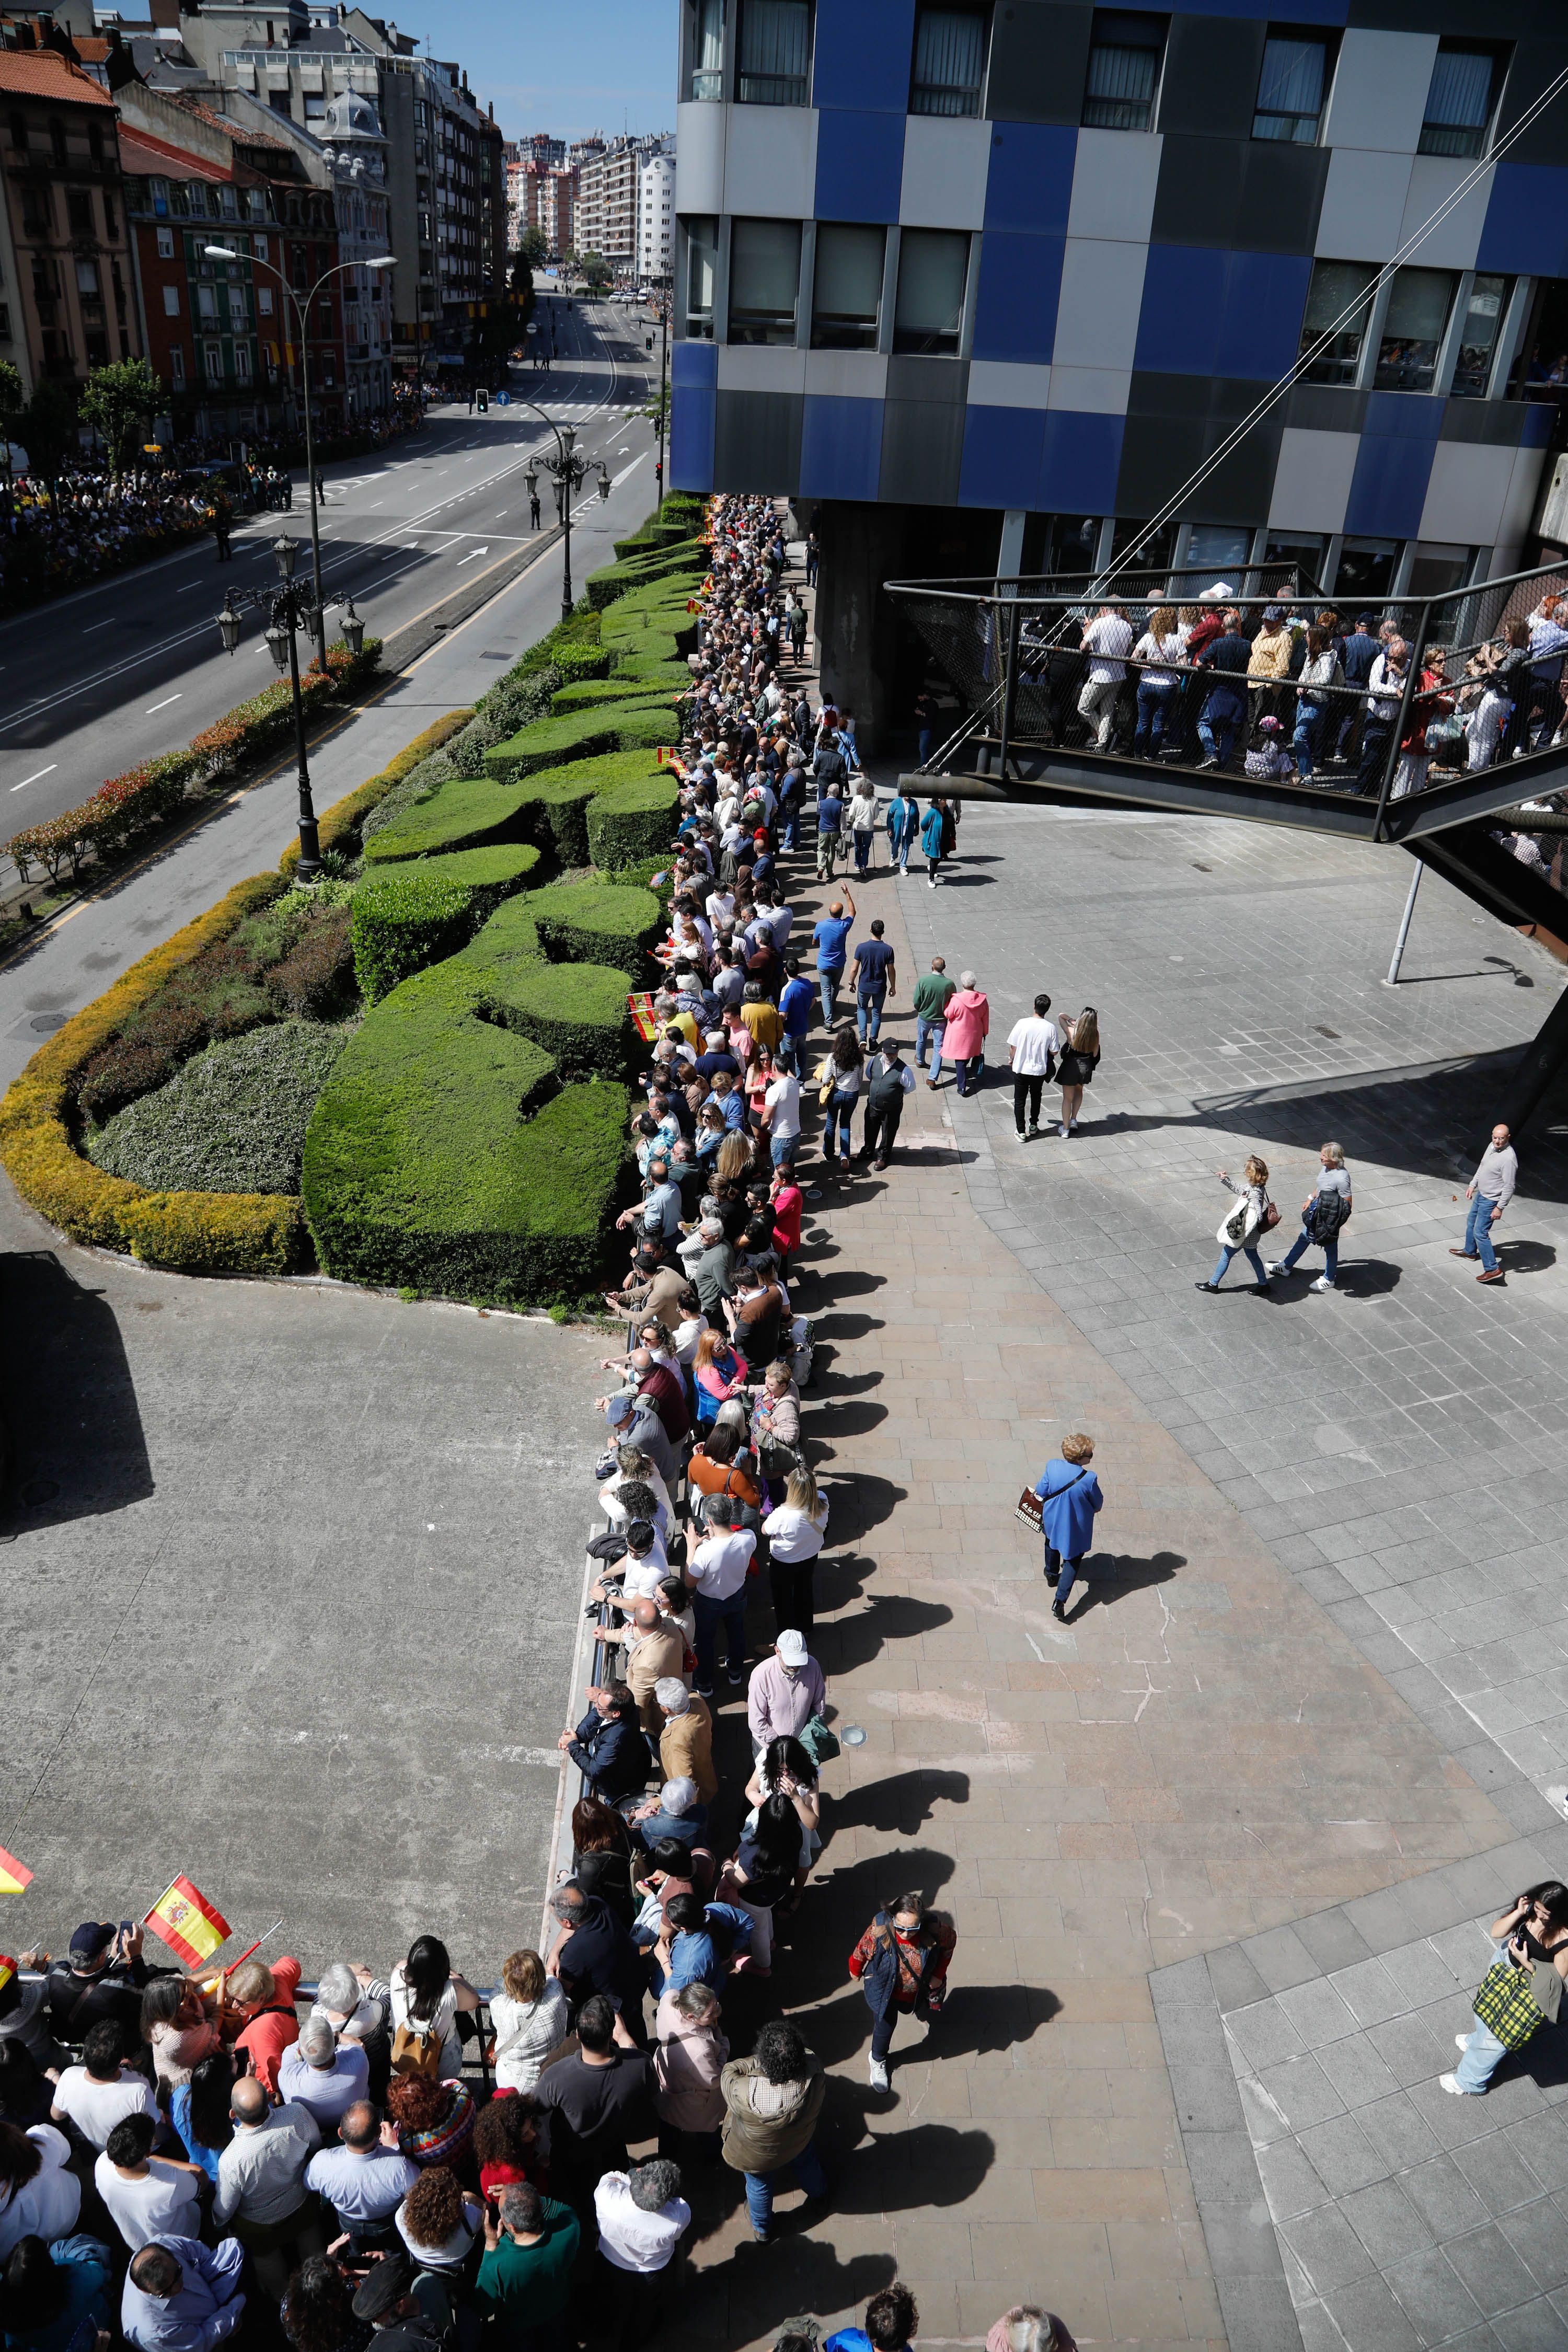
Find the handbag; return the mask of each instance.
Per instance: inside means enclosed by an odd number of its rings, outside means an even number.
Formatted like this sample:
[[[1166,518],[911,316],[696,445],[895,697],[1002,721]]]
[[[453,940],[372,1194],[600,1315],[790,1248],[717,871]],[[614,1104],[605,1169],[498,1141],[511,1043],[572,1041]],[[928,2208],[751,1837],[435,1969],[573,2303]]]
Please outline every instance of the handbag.
[[[1499,1958],[1486,1974],[1473,2000],[1474,2013],[1510,2052],[1521,2048],[1548,2020],[1535,1992],[1535,1969],[1519,1966],[1505,1956]],[[1556,1978],[1554,1967],[1548,1972]]]
[[[800,1744],[805,1748],[814,1765],[819,1767],[840,1754],[840,1742],[820,1716],[813,1713],[798,1735]]]
[[[1030,1487],[1026,1486],[1020,1495],[1015,1509],[1015,1517],[1037,1534],[1043,1532],[1043,1499]]]
[[[1266,1196],[1260,1230],[1271,1231],[1278,1225],[1280,1220],[1279,1207]]]

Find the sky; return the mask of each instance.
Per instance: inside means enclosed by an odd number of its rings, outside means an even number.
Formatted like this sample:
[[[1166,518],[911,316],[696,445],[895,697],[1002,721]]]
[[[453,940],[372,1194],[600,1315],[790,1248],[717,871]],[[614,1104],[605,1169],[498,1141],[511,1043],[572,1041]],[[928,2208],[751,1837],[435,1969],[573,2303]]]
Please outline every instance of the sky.
[[[395,20],[400,31],[429,41],[431,54],[465,65],[472,90],[482,104],[494,103],[497,120],[509,138],[543,129],[569,140],[595,131],[643,132],[674,130],[679,0],[381,0],[373,12]]]

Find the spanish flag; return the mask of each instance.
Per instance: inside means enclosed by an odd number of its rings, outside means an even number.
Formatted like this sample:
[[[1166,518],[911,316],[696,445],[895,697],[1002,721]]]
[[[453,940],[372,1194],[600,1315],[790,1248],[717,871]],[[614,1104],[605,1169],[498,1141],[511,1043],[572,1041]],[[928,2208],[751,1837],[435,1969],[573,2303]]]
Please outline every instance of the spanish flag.
[[[22,1892],[30,1882],[33,1874],[26,1867],[0,1846],[0,1894],[15,1894]]]
[[[196,1968],[207,1961],[231,1933],[228,1924],[188,1878],[179,1875],[145,1916],[145,1922],[188,1968]]]
[[[0,1953],[0,1992],[12,1980],[16,1972],[16,1961],[9,1956]]]

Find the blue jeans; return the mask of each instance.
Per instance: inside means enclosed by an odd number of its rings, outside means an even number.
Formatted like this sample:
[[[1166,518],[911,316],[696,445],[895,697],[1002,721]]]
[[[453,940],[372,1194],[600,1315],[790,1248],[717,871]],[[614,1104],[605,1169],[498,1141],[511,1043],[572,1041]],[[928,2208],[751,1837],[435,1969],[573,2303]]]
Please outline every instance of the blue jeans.
[[[743,1671],[745,1649],[745,1584],[736,1593],[720,1601],[700,1593],[693,1595],[696,1643],[699,1663],[697,1681],[704,1691],[712,1689],[715,1675],[717,1635],[721,1622],[726,1627],[726,1661],[731,1679],[737,1679]]]
[[[1045,1542],[1045,1570],[1047,1580],[1055,1583],[1057,1600],[1064,1609],[1084,1555],[1063,1558],[1051,1544],[1047,1537]]]
[[[1222,1244],[1220,1255],[1210,1279],[1215,1287],[1221,1284],[1236,1254],[1245,1254],[1260,1286],[1267,1286],[1268,1277],[1263,1263],[1255,1246],[1247,1244],[1244,1250],[1229,1244]]]
[[[1167,717],[1175,691],[1173,684],[1159,684],[1144,679],[1140,682],[1137,692],[1137,722],[1134,744],[1134,757],[1158,757],[1161,750]]]
[[[1233,747],[1237,724],[1236,719],[1227,713],[1215,713],[1212,718],[1206,709],[1197,722],[1197,734],[1205,756],[1215,759],[1222,767],[1228,763]]]
[[[1363,722],[1357,777],[1357,791],[1367,795],[1378,788],[1380,770],[1385,759],[1393,731],[1393,723],[1369,719]]]
[[[1473,2095],[1484,2094],[1499,2063],[1509,2053],[1507,2048],[1477,2016],[1473,2021],[1474,2029],[1467,2042],[1455,2071],[1455,2079],[1465,2092]]]
[[[1489,1274],[1497,1269],[1498,1259],[1490,1236],[1491,1212],[1496,1204],[1491,1200],[1478,1193],[1469,1204],[1467,1217],[1465,1248],[1467,1255],[1479,1255],[1484,1271]]]
[[[896,836],[890,834],[889,837],[890,864],[895,865],[900,873],[907,872],[910,851],[914,836],[912,830],[907,830],[900,835]]]
[[[857,828],[852,831],[857,876],[864,877],[869,870],[874,837],[872,830]]]
[[[824,1158],[830,1160],[835,1158],[835,1134],[839,1134],[844,1158],[849,1158],[851,1143],[851,1121],[858,1096],[842,1095],[836,1091],[830,1097],[827,1104],[823,1145]]]
[[[934,739],[934,729],[925,728],[918,731],[917,765],[923,770],[929,761]]]
[[[825,971],[819,965],[818,971],[821,1008],[825,1025],[832,1027],[837,991],[843,977],[843,967]]]
[[[875,1043],[879,1038],[885,997],[879,996],[872,998],[857,998],[857,1028],[860,1040]]]
[[[1291,1270],[1307,1248],[1315,1244],[1304,1223],[1302,1231],[1281,1262],[1281,1271]],[[1322,1244],[1324,1258],[1324,1276],[1331,1286],[1337,1278],[1337,1233]]]
[[[954,1065],[957,1074],[957,1091],[961,1097],[981,1089],[984,1067],[984,1052],[972,1057],[959,1059]]]
[[[1317,708],[1299,702],[1291,747],[1296,758],[1300,779],[1304,782],[1310,778],[1316,751],[1320,719],[1325,715]]]
[[[799,812],[797,808],[790,807],[782,814],[781,850],[791,854],[796,849]]]
[[[916,1016],[915,1068],[929,1067],[929,1075],[933,1080],[939,1076],[942,1046],[945,1029],[945,1020],[930,1020]],[[925,1062],[925,1052],[928,1040],[931,1047],[929,1066]]]
[[[792,1166],[797,1151],[799,1139],[798,1135],[785,1137],[771,1135],[769,1144],[771,1161],[774,1170]]]
[[[771,2223],[774,2186],[786,2173],[792,2173],[795,2182],[811,2199],[826,2196],[829,2184],[814,2145],[809,2145],[791,2164],[771,2174],[744,2174],[747,2210],[754,2231],[765,2231]]]

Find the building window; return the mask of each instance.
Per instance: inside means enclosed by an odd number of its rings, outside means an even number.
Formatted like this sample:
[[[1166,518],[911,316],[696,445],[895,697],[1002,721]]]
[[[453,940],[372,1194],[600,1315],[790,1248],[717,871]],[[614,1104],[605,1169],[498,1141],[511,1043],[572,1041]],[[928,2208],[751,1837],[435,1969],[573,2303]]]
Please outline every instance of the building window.
[[[260,315],[272,316],[274,306],[273,292],[270,287],[259,286],[257,289],[258,309]]]
[[[1304,382],[1347,386],[1356,383],[1370,310],[1370,288],[1377,271],[1369,264],[1318,260],[1313,266],[1299,354],[1304,360],[1310,351],[1321,344],[1302,372]]]
[[[1439,42],[1418,146],[1420,153],[1474,160],[1484,153],[1502,79],[1503,59],[1493,48],[1477,44],[1446,39]]]
[[[58,117],[50,117],[47,126],[52,158],[56,165],[63,167],[67,160],[67,144],[64,125]]]
[[[1430,392],[1456,290],[1457,278],[1454,272],[1405,267],[1394,273],[1374,375],[1375,388],[1418,392]]]
[[[0,302],[0,341],[8,341],[11,338],[11,331],[8,305]]]
[[[235,344],[234,353],[236,380],[239,384],[248,386],[252,379],[250,350],[247,342],[239,341]]]
[[[107,334],[100,329],[85,332],[85,344],[87,362],[89,368],[100,367],[109,364],[110,352]]]
[[[686,240],[686,302],[684,333],[688,339],[711,340],[714,331],[713,309],[717,256],[718,222],[710,216],[692,216],[682,223]]]
[[[113,242],[117,239],[118,233],[113,198],[106,189],[102,197],[106,241]]]
[[[742,103],[804,106],[807,104],[811,40],[811,0],[742,0],[736,96]]]
[[[196,290],[197,315],[204,320],[216,320],[217,313],[216,289],[210,284],[197,284]]]
[[[67,192],[68,213],[70,235],[74,237],[93,238],[97,233],[90,190],[72,188]]]
[[[1411,597],[1423,598],[1445,595],[1464,587],[1468,582],[1474,552],[1468,546],[1419,541],[1412,558],[1407,584]]]
[[[893,342],[896,353],[956,356],[958,352],[969,262],[970,238],[966,233],[911,228],[901,233]]]
[[[728,337],[731,344],[787,345],[795,342],[800,256],[800,223],[736,218],[731,224]]]
[[[1343,542],[1332,592],[1345,608],[1353,610],[1363,604],[1373,604],[1387,596],[1401,548],[1398,541],[1347,538]]]
[[[80,294],[94,299],[98,299],[100,290],[97,265],[92,259],[79,258],[75,264],[78,290]]]
[[[1165,18],[1099,10],[1094,16],[1082,119],[1084,126],[1142,131],[1151,128],[1166,29]]]
[[[921,115],[973,117],[980,115],[989,25],[988,11],[977,8],[922,6],[917,18],[910,111]]]
[[[163,289],[163,298],[164,315],[171,317],[178,317],[180,313],[179,290],[177,285],[166,284]]]
[[[253,237],[253,250],[257,258],[264,261],[268,259],[268,241],[266,234],[258,234]],[[253,213],[253,217],[258,216]]]
[[[153,177],[147,183],[153,213],[159,216],[166,215],[170,210],[169,200],[169,184],[165,179]]]
[[[1459,350],[1451,388],[1452,396],[1466,398],[1486,398],[1500,327],[1512,289],[1512,278],[1499,275],[1479,274],[1473,279],[1461,331]]]
[[[811,341],[813,348],[831,350],[875,350],[877,341],[885,248],[885,231],[882,227],[819,224],[816,234],[814,299]]]
[[[1315,145],[1328,82],[1329,42],[1322,34],[1282,30],[1267,38],[1252,137]]]
[[[19,152],[26,152],[29,142],[28,124],[25,114],[15,110],[9,117],[9,137],[11,145]]]
[[[208,194],[205,184],[198,180],[187,184],[186,194],[189,216],[198,219],[206,219],[209,211]]]
[[[223,376],[223,353],[221,342],[214,341],[205,343],[204,347],[206,377],[209,383],[221,383]]]
[[[176,345],[170,350],[171,387],[175,391],[183,391],[185,384],[185,362],[184,346]]]
[[[306,93],[304,97],[304,114],[307,124],[324,121],[326,103],[324,97],[317,94]]]
[[[228,303],[231,326],[237,331],[243,332],[248,322],[245,289],[239,286],[231,286],[228,292]]]

